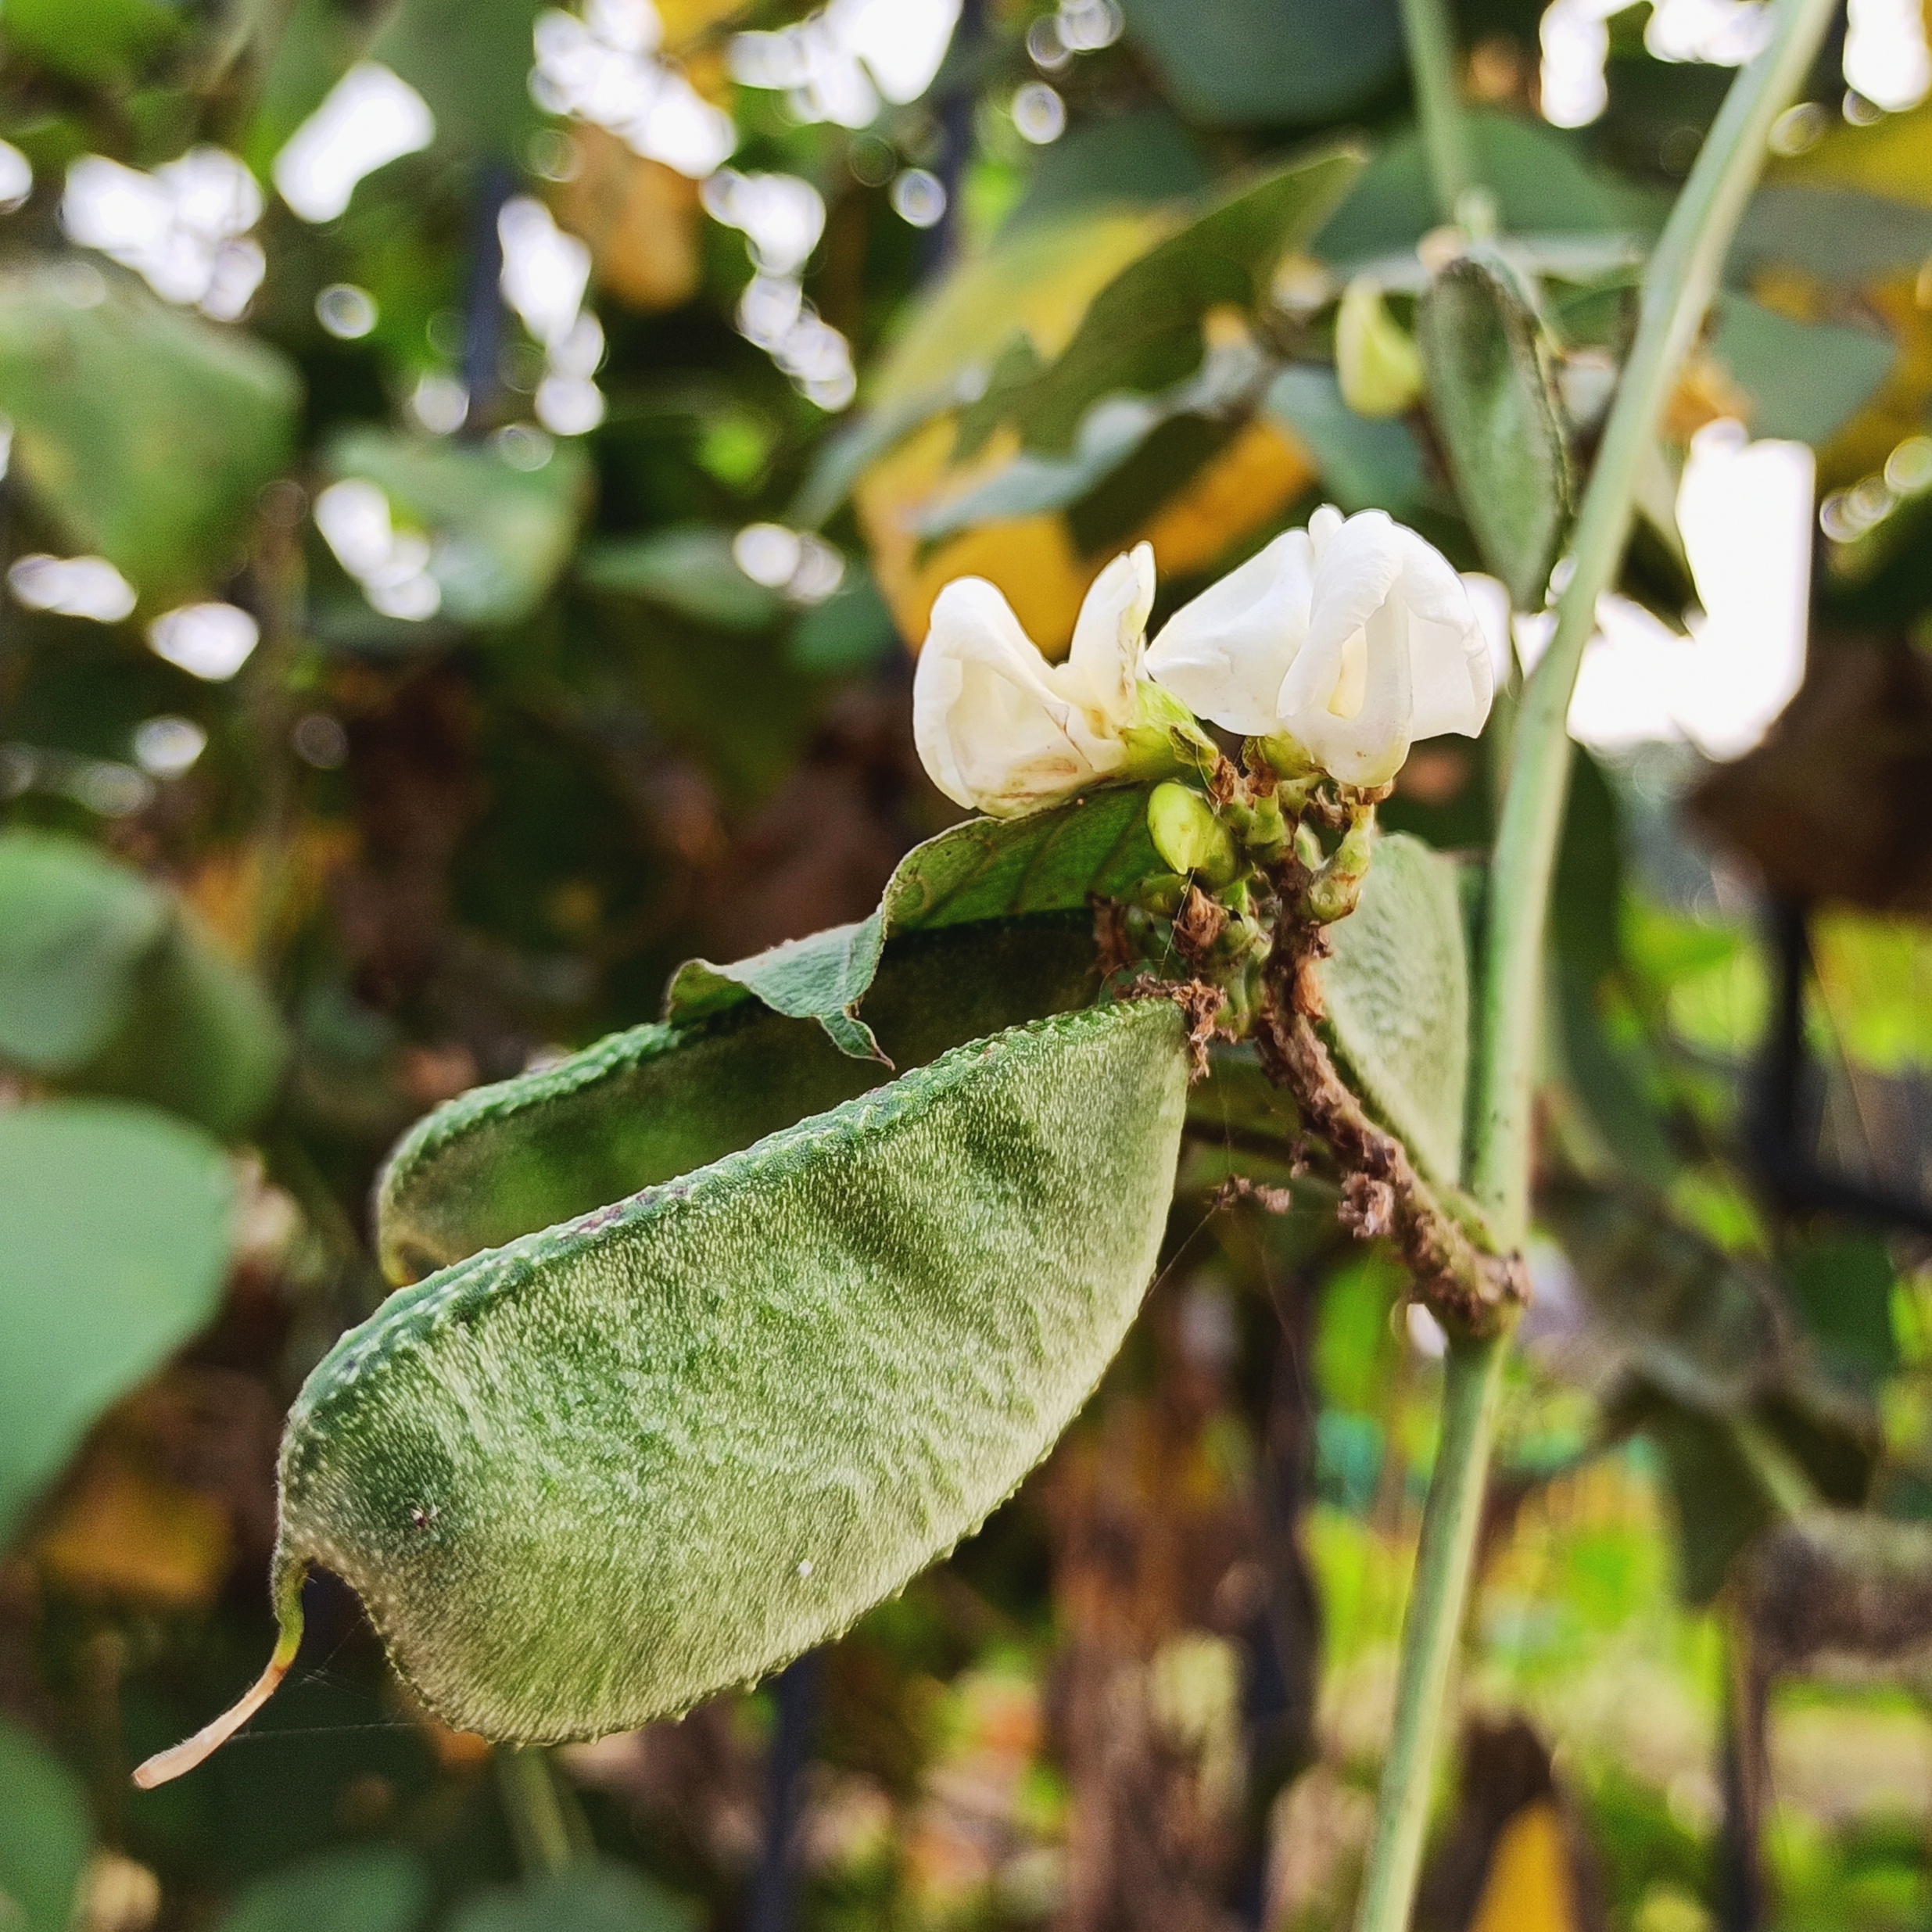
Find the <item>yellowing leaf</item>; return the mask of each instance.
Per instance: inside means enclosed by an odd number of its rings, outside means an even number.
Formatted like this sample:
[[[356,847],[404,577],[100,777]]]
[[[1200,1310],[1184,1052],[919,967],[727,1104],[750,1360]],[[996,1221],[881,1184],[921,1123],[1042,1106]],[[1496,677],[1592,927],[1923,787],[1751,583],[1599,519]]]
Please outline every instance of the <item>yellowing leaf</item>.
[[[1578,1932],[1579,1926],[1561,1822],[1555,1805],[1546,1800],[1523,1807],[1504,1827],[1492,1850],[1489,1873],[1468,1932]]]
[[[112,1453],[89,1468],[76,1493],[65,1500],[34,1547],[39,1568],[49,1579],[83,1595],[113,1597],[172,1610],[203,1608],[213,1602],[228,1572],[232,1553],[229,1521],[220,1505],[203,1494]]]
[[[618,136],[589,123],[577,128],[573,136],[578,170],[554,194],[557,220],[591,247],[599,289],[631,306],[649,313],[676,307],[695,292],[701,271],[697,238],[701,217],[697,185],[663,164],[637,156]]]

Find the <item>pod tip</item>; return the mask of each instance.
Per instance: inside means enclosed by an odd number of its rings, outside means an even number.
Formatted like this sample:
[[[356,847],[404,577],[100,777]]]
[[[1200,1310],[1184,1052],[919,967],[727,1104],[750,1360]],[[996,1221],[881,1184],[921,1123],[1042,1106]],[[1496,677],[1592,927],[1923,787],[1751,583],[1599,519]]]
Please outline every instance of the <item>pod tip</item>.
[[[281,1618],[279,1639],[268,1665],[256,1681],[236,1703],[188,1739],[146,1759],[132,1772],[133,1783],[146,1790],[170,1781],[198,1766],[238,1731],[269,1701],[287,1674],[299,1648],[303,1627],[299,1597],[303,1568],[295,1567],[284,1575],[279,1590]]]

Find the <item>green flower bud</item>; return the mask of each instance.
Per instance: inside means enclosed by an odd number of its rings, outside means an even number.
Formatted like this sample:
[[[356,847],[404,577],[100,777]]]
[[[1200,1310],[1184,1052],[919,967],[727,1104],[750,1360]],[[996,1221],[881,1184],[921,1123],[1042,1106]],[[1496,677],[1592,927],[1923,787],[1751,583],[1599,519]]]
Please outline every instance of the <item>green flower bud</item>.
[[[1393,320],[1385,306],[1379,285],[1371,276],[1356,277],[1344,293],[1337,316],[1335,339],[1337,373],[1344,400],[1357,414],[1374,418],[1398,416],[1420,396],[1424,389],[1424,371],[1420,353],[1411,336]]]
[[[1192,875],[1211,886],[1224,885],[1231,880],[1238,868],[1238,856],[1232,837],[1200,794],[1184,785],[1170,781],[1158,785],[1149,796],[1147,811],[1149,832],[1157,852],[1177,873]]]

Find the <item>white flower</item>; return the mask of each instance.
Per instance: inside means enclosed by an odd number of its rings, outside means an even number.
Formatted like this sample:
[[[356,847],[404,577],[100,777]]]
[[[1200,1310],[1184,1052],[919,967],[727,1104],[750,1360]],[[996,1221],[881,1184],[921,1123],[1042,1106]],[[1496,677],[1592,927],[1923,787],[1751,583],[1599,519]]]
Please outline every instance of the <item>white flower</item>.
[[[1366,789],[1392,780],[1414,740],[1448,731],[1475,736],[1487,718],[1494,688],[1491,653],[1466,590],[1450,563],[1422,538],[1376,510],[1348,518],[1326,505],[1312,516],[1307,530],[1288,532],[1174,615],[1148,651],[1148,672],[1184,704],[1227,729],[1256,737],[1290,737],[1334,778]]]
[[[937,786],[955,802],[999,816],[1020,816],[1122,770],[1130,755],[1124,735],[1141,721],[1140,672],[1156,577],[1152,548],[1145,543],[1109,563],[1086,593],[1066,661],[1052,665],[1025,633],[1003,593],[980,578],[958,579],[941,590],[914,676],[914,735],[919,757]]]

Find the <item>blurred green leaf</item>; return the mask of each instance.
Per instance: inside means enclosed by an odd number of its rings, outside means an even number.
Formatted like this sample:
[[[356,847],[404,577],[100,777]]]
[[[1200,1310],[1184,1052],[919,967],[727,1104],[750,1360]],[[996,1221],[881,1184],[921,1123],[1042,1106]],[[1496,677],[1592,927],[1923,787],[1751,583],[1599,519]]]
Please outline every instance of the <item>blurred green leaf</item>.
[[[217,1306],[228,1260],[235,1184],[224,1152],[199,1131],[143,1107],[98,1101],[62,1099],[0,1111],[0,1323],[9,1339],[0,1355],[0,1537],[9,1534],[30,1502],[60,1469],[101,1412],[206,1322]]]
[[[1333,953],[1321,975],[1335,1046],[1375,1111],[1405,1141],[1420,1167],[1438,1181],[1460,1181],[1469,1055],[1469,979],[1467,940],[1455,864],[1411,837],[1397,833],[1378,840],[1357,909],[1328,930]]]
[[[294,368],[278,352],[246,333],[168,308],[116,271],[106,271],[103,299],[91,269],[41,262],[0,273],[0,409],[15,422],[12,465],[66,543],[110,560],[155,608],[216,585],[238,566],[249,543],[256,497],[291,461],[301,387]]]
[[[525,131],[534,124],[538,113],[528,91],[538,0],[400,0],[370,44],[367,56],[389,66],[421,95],[435,116],[438,142],[465,148],[483,157],[509,163]]]
[[[1210,188],[1213,174],[1200,144],[1171,110],[1156,104],[1108,118],[1084,120],[1035,155],[1026,192],[1005,222],[1005,232],[1085,205],[1124,202],[1151,204],[1201,193]]]
[[[1884,384],[1898,357],[1898,345],[1885,334],[1830,321],[1801,322],[1728,291],[1719,296],[1709,350],[1750,394],[1753,406],[1749,425],[1754,436],[1793,439],[1818,446],[1827,442],[1867,404]]]
[[[1932,251],[1932,208],[1847,188],[1774,183],[1759,188],[1744,213],[1731,257],[1733,276],[1773,263],[1798,267],[1828,281],[1860,285],[1913,271]]]
[[[16,52],[72,80],[95,84],[125,77],[182,30],[182,10],[158,0],[8,0],[2,16],[5,40]]]
[[[432,548],[428,568],[442,590],[441,615],[457,623],[493,629],[520,623],[532,615],[567,565],[592,484],[588,459],[576,444],[558,441],[537,469],[517,468],[496,446],[411,438],[382,429],[360,427],[343,431],[328,446],[327,467],[338,479],[359,478],[377,484],[389,500],[398,524],[414,525],[428,536]]]
[[[1452,263],[1430,284],[1418,307],[1418,339],[1427,371],[1428,400],[1461,506],[1487,564],[1508,587],[1515,610],[1540,611],[1572,511],[1572,473],[1567,439],[1551,377],[1550,349],[1536,315],[1510,271],[1474,253]]]
[[[900,647],[895,622],[869,569],[856,562],[848,564],[845,578],[832,597],[802,613],[790,636],[789,653],[792,662],[802,671],[822,675],[850,675],[870,669]]]
[[[1428,492],[1421,449],[1407,422],[1400,418],[1367,418],[1348,408],[1333,371],[1324,366],[1295,364],[1282,370],[1267,388],[1264,406],[1266,412],[1287,427],[1312,450],[1321,468],[1324,493],[1348,513],[1374,507],[1403,518],[1414,514]]]
[[[1575,235],[1648,227],[1652,210],[1646,197],[1591,168],[1576,138],[1536,121],[1482,109],[1470,114],[1469,126],[1479,176],[1496,195],[1501,228],[1506,235]],[[1316,252],[1344,269],[1409,250],[1439,222],[1419,135],[1409,133],[1381,149],[1314,240]]]
[[[728,629],[754,632],[769,629],[787,608],[780,593],[747,577],[734,560],[730,530],[696,523],[671,525],[640,536],[604,539],[586,545],[579,557],[579,573],[590,590],[654,602],[697,622]]]
[[[9,1722],[0,1722],[0,1923],[13,1932],[66,1932],[74,1923],[77,1890],[93,1846],[92,1826],[81,1782],[39,1741]]]
[[[73,841],[22,831],[0,833],[0,1058],[36,1074],[58,1073],[78,1067],[101,1052],[124,1023],[135,996],[141,964],[162,939],[169,918],[166,899],[132,871],[106,862]]]
[[[495,1888],[468,1902],[450,1919],[450,1932],[696,1932],[699,1916],[692,1907],[625,1866],[599,1859],[513,1888]]]
[[[185,1114],[226,1138],[241,1134],[260,1118],[274,1095],[287,1048],[279,1017],[254,977],[217,949],[188,912],[163,890],[80,841],[22,830],[0,833],[0,1059],[86,1089],[149,1101]]]
[[[873,981],[887,938],[893,933],[1082,908],[1092,896],[1118,896],[1162,866],[1146,831],[1144,787],[1104,788],[1091,798],[1017,819],[973,819],[916,848],[896,867],[877,910],[868,919],[782,944],[746,960],[725,965],[695,959],[679,967],[666,992],[665,1019],[685,1022],[755,997],[790,1017],[817,1019],[843,1051],[867,1058],[878,1055],[877,1042],[855,1011]]]
[[[1898,1277],[1883,1236],[1869,1231],[1815,1234],[1787,1247],[1780,1259],[1791,1299],[1821,1346],[1827,1367],[1860,1387],[1869,1389],[1898,1367],[1898,1353],[1892,1322],[1891,1298]]]
[[[1363,0],[1340,7],[1317,0],[1218,0],[1210,7],[1192,0],[1124,0],[1129,31],[1154,63],[1178,106],[1191,119],[1217,126],[1305,124],[1329,120],[1358,107],[1401,72],[1403,55],[1400,18],[1395,0]]]
[[[246,1888],[219,1923],[217,1932],[409,1932],[423,1920],[431,1899],[428,1873],[417,1854],[398,1846],[378,1845],[325,1853],[283,1869]]]
[[[1095,402],[1119,392],[1148,395],[1182,381],[1199,365],[1204,351],[1200,323],[1210,310],[1227,304],[1246,309],[1256,304],[1281,255],[1312,238],[1361,170],[1361,156],[1352,148],[1332,148],[1238,185],[1177,232],[1160,242],[1124,269],[1095,296],[1066,348],[1044,367],[1033,357],[996,367],[985,396],[963,414],[960,432],[962,452],[975,448],[1000,422],[1013,422],[1028,447],[1063,455],[1073,450],[1081,425]]]

